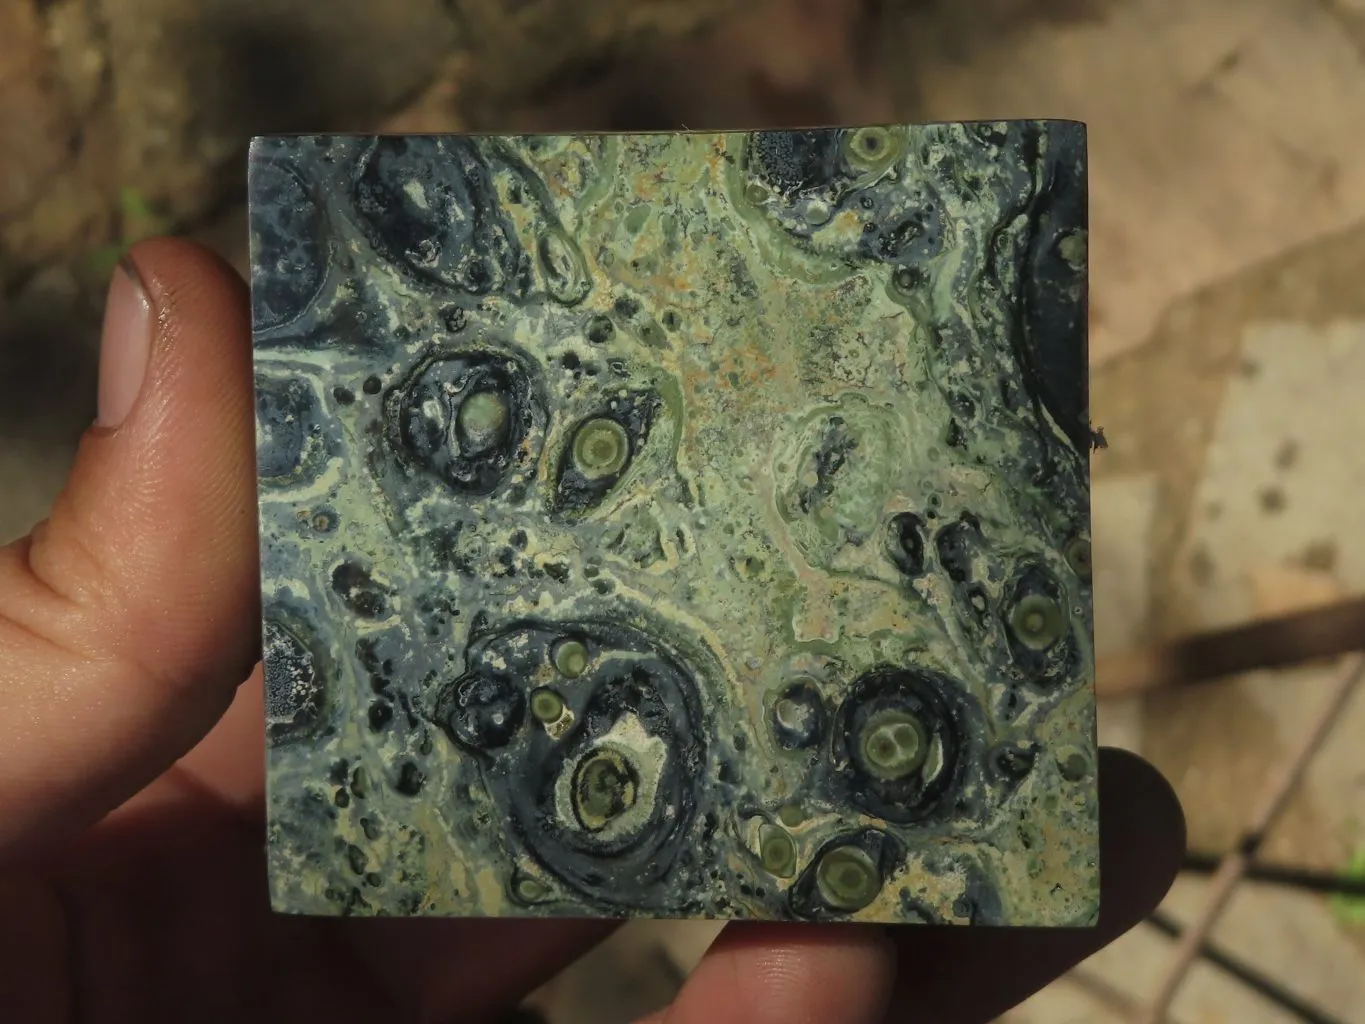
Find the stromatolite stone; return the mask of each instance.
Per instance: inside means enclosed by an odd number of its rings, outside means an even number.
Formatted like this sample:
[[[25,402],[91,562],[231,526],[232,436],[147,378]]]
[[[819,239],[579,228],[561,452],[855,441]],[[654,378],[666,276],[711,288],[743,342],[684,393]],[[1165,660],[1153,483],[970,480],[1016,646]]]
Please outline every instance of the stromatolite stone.
[[[1091,922],[1098,905],[1085,327],[1085,132],[1075,123],[1026,122],[709,135],[260,139],[251,155],[257,407],[270,780],[270,870],[276,907],[306,913],[699,916],[1039,925]]]

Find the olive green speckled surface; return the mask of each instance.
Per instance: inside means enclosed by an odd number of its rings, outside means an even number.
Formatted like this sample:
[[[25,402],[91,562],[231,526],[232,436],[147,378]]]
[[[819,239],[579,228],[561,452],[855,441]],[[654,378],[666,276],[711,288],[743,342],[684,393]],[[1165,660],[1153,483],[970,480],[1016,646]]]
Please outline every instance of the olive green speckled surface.
[[[269,865],[274,905],[282,911],[329,914],[697,916],[1051,925],[1091,923],[1098,905],[1085,331],[1085,137],[1076,123],[1015,122],[765,133],[558,137],[271,138],[253,144],[250,180],[269,773]]]

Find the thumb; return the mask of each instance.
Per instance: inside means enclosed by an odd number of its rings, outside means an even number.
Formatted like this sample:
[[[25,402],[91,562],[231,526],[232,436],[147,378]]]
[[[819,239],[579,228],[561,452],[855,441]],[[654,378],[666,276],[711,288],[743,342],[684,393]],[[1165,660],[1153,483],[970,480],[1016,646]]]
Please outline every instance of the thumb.
[[[0,863],[43,840],[90,825],[165,770],[204,735],[230,704],[237,684],[247,676],[259,648],[249,305],[245,286],[232,270],[206,250],[182,241],[154,240],[135,247],[112,277],[101,344],[98,420],[81,441],[72,473],[50,516],[26,537],[0,550]]]

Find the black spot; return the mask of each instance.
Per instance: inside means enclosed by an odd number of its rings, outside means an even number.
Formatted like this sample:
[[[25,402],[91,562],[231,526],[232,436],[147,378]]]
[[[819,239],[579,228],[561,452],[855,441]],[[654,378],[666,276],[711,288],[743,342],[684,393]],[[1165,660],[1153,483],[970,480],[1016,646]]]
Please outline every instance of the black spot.
[[[893,562],[902,573],[909,577],[914,578],[923,574],[925,567],[925,547],[922,532],[924,522],[912,512],[902,512],[892,517],[888,524],[887,539],[887,551]]]
[[[425,782],[425,775],[413,761],[405,761],[401,766],[398,777],[394,785],[395,790],[400,794],[411,797],[416,796],[421,790]]]
[[[1036,749],[1030,745],[1004,745],[997,748],[991,755],[991,763],[994,770],[1004,778],[1016,781],[1025,777],[1031,770],[1036,758]]]
[[[644,448],[662,400],[653,392],[641,391],[616,396],[608,407],[601,408],[593,415],[586,417],[583,422],[595,419],[610,419],[623,428],[629,445],[626,461],[614,474],[589,478],[576,467],[571,443],[561,457],[553,509],[558,512],[578,513],[593,507],[610,491],[628,470],[632,462]]]
[[[332,588],[349,610],[362,618],[375,619],[385,616],[388,611],[388,589],[376,582],[365,567],[354,561],[347,561],[339,564],[333,571],[331,578]]]
[[[633,317],[638,314],[640,307],[638,301],[629,296],[621,296],[616,299],[614,303],[614,308],[617,314],[628,319]]]
[[[953,583],[964,583],[972,580],[972,547],[981,534],[976,518],[965,512],[958,521],[946,524],[940,528],[935,537],[935,545],[940,565]]]
[[[857,439],[847,430],[844,419],[838,416],[830,416],[820,443],[814,454],[815,483],[803,490],[798,499],[801,511],[807,514],[823,499],[828,497],[833,491],[835,477],[845,464],[858,445]]]
[[[511,546],[517,550],[525,550],[528,542],[528,538],[524,529],[515,529],[509,537],[509,542]]]
[[[615,330],[613,323],[609,318],[598,313],[588,319],[585,329],[585,335],[590,343],[601,344],[608,342],[613,337]]]
[[[506,744],[521,726],[525,710],[525,697],[521,690],[507,675],[485,666],[481,666],[464,677],[450,690],[442,708],[442,716],[452,737],[467,746],[481,750],[495,749]]]
[[[358,847],[352,844],[347,846],[347,859],[350,867],[353,872],[358,875],[364,875],[367,864],[367,858],[364,852]]]
[[[448,332],[457,333],[465,328],[467,320],[466,310],[456,305],[445,309],[442,313],[442,321]]]
[[[333,390],[333,396],[336,402],[341,405],[351,405],[355,400],[355,395],[351,390],[343,386],[337,385]]]
[[[840,148],[839,132],[831,130],[808,130],[804,131],[773,131],[753,133],[749,139],[747,156],[749,171],[775,191],[786,195],[823,189],[835,180]]]
[[[391,722],[394,713],[392,705],[385,701],[380,700],[371,703],[367,715],[369,727],[372,732],[378,732],[382,730]]]
[[[371,375],[363,382],[363,391],[367,394],[372,396],[379,394],[382,384],[380,380],[377,376]]]

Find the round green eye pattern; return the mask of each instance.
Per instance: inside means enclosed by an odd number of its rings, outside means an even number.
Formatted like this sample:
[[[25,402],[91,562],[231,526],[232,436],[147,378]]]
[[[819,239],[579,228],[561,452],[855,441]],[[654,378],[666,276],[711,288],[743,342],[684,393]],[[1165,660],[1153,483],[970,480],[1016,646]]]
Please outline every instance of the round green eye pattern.
[[[553,660],[556,670],[565,677],[576,678],[582,675],[586,670],[589,658],[588,652],[584,644],[576,640],[565,640],[556,646],[553,653]]]
[[[606,827],[611,821],[634,805],[637,794],[636,776],[626,760],[614,751],[601,751],[591,756],[579,767],[574,786],[574,796],[580,818],[585,828],[596,831]]]
[[[597,418],[584,423],[578,430],[574,438],[572,451],[574,466],[587,479],[600,479],[616,475],[625,467],[630,455],[630,441],[623,427],[611,419]]]
[[[457,421],[462,446],[469,454],[477,454],[494,447],[504,435],[508,425],[509,409],[506,397],[493,391],[481,391],[470,396],[460,405]]]
[[[889,780],[906,778],[918,770],[924,764],[929,752],[929,737],[922,723],[907,712],[892,710],[872,716],[862,729],[859,746],[864,761],[872,773]]]
[[[778,826],[764,825],[760,831],[759,848],[761,861],[765,870],[779,877],[788,878],[795,874],[796,851],[794,842],[786,832]]]
[[[548,724],[555,722],[562,716],[564,709],[564,703],[560,695],[548,688],[538,688],[531,693],[529,703],[530,709],[535,718],[543,723]]]
[[[1092,574],[1091,553],[1091,546],[1090,541],[1082,537],[1076,537],[1067,544],[1064,554],[1069,566],[1078,577],[1084,580],[1089,580]]]
[[[1035,650],[1045,650],[1057,642],[1066,630],[1067,623],[1064,611],[1054,599],[1038,594],[1031,594],[1022,598],[1011,613],[1010,625],[1020,643]]]
[[[899,138],[891,129],[879,126],[870,126],[855,130],[847,135],[844,142],[844,153],[848,163],[859,170],[876,173],[886,169],[898,158],[902,149]]]
[[[860,910],[870,904],[876,897],[881,885],[879,871],[869,855],[859,847],[848,845],[834,848],[822,856],[817,871],[817,883],[820,894],[832,907],[849,912]]]
[[[516,881],[514,888],[520,898],[529,902],[536,901],[544,898],[549,894],[549,890],[544,884],[533,878],[524,877]]]

